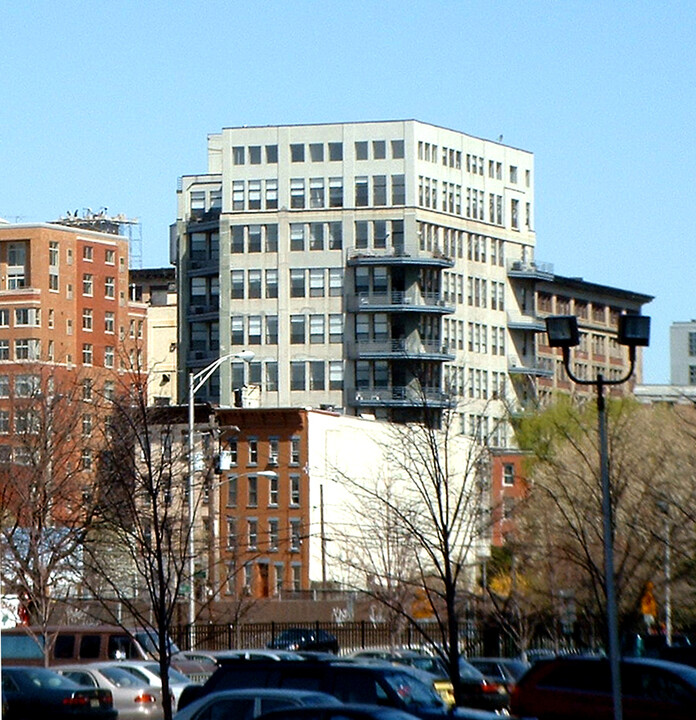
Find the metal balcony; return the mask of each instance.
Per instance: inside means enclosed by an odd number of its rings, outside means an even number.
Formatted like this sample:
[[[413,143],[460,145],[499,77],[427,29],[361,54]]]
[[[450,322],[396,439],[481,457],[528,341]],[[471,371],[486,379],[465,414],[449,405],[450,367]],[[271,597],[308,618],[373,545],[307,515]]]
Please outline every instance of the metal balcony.
[[[440,343],[425,342],[418,340],[395,340],[378,341],[368,340],[355,342],[352,347],[351,356],[356,359],[410,359],[417,360],[450,361],[455,360],[455,355],[451,353],[447,345]]]
[[[394,291],[382,293],[360,293],[348,298],[348,311],[353,312],[395,312],[449,314],[455,311],[454,306],[447,303],[439,293],[431,292],[425,293],[406,291]]]
[[[384,387],[352,388],[347,389],[348,399],[348,404],[354,407],[418,407],[445,408],[450,406],[452,402],[452,397],[436,388],[416,388],[408,386],[388,386]]]
[[[511,278],[519,278],[539,280],[553,280],[554,276],[554,268],[552,263],[539,263],[532,261],[516,260],[508,261],[507,268],[507,275]]]
[[[515,314],[507,312],[507,326],[509,330],[517,330],[533,332],[545,332],[545,322],[534,314],[519,313]]]
[[[547,359],[538,359],[526,357],[508,356],[508,374],[521,374],[539,377],[553,377],[554,371],[552,361]]]

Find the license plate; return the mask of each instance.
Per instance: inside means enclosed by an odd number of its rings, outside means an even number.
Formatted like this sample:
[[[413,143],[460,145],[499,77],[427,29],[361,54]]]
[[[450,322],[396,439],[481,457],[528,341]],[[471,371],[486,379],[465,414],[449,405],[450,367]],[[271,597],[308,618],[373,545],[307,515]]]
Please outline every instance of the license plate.
[[[96,708],[100,707],[100,702],[98,698],[91,698],[90,701],[90,706]]]

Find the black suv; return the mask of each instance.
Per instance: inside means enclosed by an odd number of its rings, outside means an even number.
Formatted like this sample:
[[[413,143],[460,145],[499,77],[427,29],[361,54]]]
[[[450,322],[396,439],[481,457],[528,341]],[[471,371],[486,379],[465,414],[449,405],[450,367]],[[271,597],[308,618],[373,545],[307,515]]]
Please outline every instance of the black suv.
[[[336,637],[324,630],[302,627],[297,627],[285,630],[278,634],[272,641],[267,644],[267,647],[271,649],[283,649],[293,651],[321,651],[330,652],[336,654],[339,649]]]
[[[222,658],[218,668],[203,686],[184,690],[179,705],[180,709],[198,697],[221,690],[261,687],[314,690],[331,694],[343,702],[378,705],[400,709],[427,720],[444,720],[448,714],[448,709],[434,690],[414,676],[410,670],[393,666],[362,665],[338,660],[322,661],[262,661],[226,660]]]

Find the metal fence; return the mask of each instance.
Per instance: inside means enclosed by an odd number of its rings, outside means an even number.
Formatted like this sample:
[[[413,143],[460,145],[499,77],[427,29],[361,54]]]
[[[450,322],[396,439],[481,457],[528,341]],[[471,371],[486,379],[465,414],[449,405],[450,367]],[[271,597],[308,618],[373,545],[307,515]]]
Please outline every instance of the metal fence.
[[[195,625],[192,632],[188,625],[175,626],[172,630],[173,639],[181,649],[196,649],[217,650],[247,648],[262,648],[275,639],[282,631],[299,625],[295,623],[268,622],[270,623],[252,623]],[[422,632],[410,625],[397,630],[385,623],[376,623],[368,621],[329,623],[315,622],[307,626],[324,630],[335,636],[342,652],[371,647],[398,647],[419,648],[426,645],[425,637],[437,637],[437,628],[431,624],[422,624]],[[482,645],[477,633],[473,633],[469,626],[464,626],[460,638],[460,646],[466,654],[480,654]]]

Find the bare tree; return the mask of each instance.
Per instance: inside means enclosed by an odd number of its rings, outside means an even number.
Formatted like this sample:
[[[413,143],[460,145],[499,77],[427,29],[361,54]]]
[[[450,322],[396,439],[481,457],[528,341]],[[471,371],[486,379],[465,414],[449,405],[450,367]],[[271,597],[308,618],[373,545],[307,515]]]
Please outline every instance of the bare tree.
[[[181,443],[182,408],[150,408],[147,403],[147,376],[136,367],[132,372],[124,374],[102,403],[108,412],[103,434],[99,462],[99,478],[102,486],[96,524],[85,546],[86,582],[92,594],[112,621],[131,631],[134,625],[148,633],[156,646],[162,682],[165,719],[172,716],[169,681],[172,647],[169,632],[176,617],[186,585],[195,581],[188,574],[188,540],[193,528],[189,520],[183,480],[186,476],[185,443]],[[122,616],[124,607],[128,621]]]
[[[551,557],[556,567],[556,580],[561,576],[566,587],[574,588],[578,613],[591,624],[602,627],[605,614],[601,497],[595,415],[593,406],[578,407],[566,400],[521,424],[519,439],[534,455],[530,475],[530,494],[519,523],[519,535],[529,550],[529,566],[538,568]],[[664,524],[659,504],[660,498],[668,497],[675,508],[692,506],[695,492],[696,447],[687,440],[682,422],[671,408],[638,406],[634,401],[615,399],[609,405],[609,440],[611,495],[614,524],[615,573],[618,607],[626,629],[640,617],[640,600],[646,583],[661,575],[663,543],[659,542]],[[693,549],[693,525],[685,522],[677,531],[685,548]],[[551,596],[554,589],[550,583],[546,590]]]
[[[436,416],[425,403],[425,422],[391,426],[388,440],[382,446],[386,473],[384,477],[357,478],[336,470],[354,497],[354,522],[344,531],[342,560],[351,568],[355,584],[419,632],[425,643],[442,656],[448,666],[455,692],[459,693],[460,621],[465,597],[473,591],[475,570],[483,547],[488,548],[488,499],[486,490],[488,450],[485,444],[463,436],[454,425],[460,419],[453,409],[444,409],[437,423],[432,421]],[[420,621],[426,608],[434,621],[426,625]]]
[[[14,385],[0,417],[6,433],[12,432],[0,447],[0,547],[4,593],[14,593],[19,597],[21,614],[29,634],[46,638],[42,645],[46,665],[55,639],[47,633],[48,626],[68,621],[73,604],[80,596],[83,542],[91,526],[97,494],[91,463],[93,453],[91,433],[93,422],[92,408],[85,397],[91,381],[71,373],[59,373],[38,365],[24,368],[11,376]],[[2,382],[10,382],[10,376],[4,376]]]

